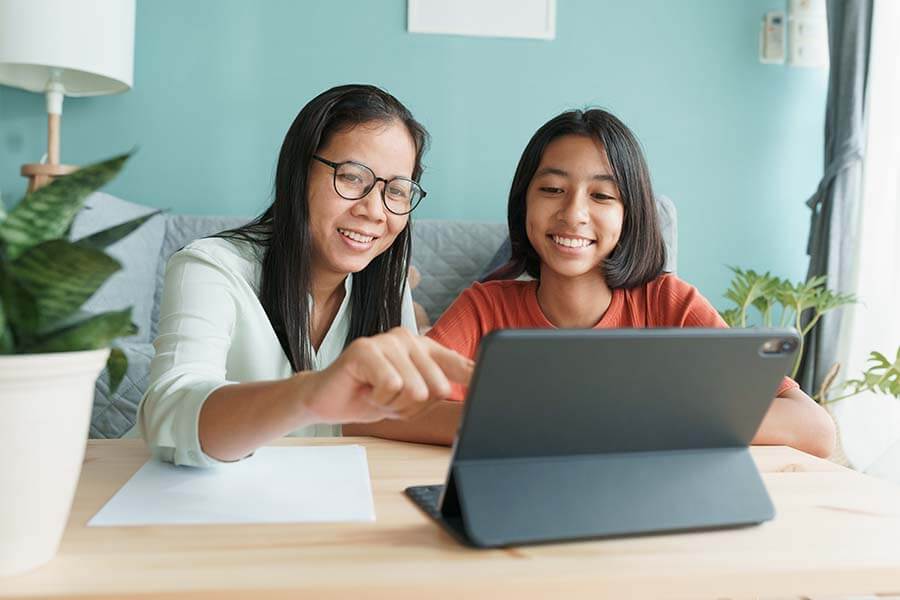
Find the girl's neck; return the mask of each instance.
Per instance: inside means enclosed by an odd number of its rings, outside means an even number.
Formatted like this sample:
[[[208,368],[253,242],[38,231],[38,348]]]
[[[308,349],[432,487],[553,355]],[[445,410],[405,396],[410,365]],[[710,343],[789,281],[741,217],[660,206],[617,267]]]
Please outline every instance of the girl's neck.
[[[599,322],[608,309],[612,299],[612,292],[600,271],[574,278],[564,277],[545,269],[546,274],[542,271],[537,290],[537,299],[542,312],[553,325],[559,328],[592,328]]]

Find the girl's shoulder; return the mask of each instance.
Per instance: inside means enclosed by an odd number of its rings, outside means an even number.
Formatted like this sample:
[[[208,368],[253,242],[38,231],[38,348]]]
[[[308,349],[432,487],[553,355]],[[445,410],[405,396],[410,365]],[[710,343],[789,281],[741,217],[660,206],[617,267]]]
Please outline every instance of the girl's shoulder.
[[[461,293],[476,302],[486,302],[492,306],[509,302],[518,302],[535,287],[536,281],[532,279],[517,279],[513,280],[494,280],[482,283],[475,282]]]
[[[438,319],[435,328],[439,329],[443,326],[456,327],[462,325],[468,326],[472,323],[477,323],[481,326],[490,328],[513,309],[519,310],[527,304],[528,295],[536,282],[517,280],[495,280],[483,283],[476,282],[463,290]]]
[[[641,286],[626,291],[630,304],[641,305],[647,317],[648,324],[652,326],[663,326],[678,327],[689,326],[718,327],[722,326],[721,319],[713,306],[699,291],[696,287],[671,273],[664,273]]]
[[[698,293],[697,288],[689,283],[681,279],[673,273],[665,272],[646,283],[639,288],[635,288],[643,291],[650,297],[659,297],[660,295],[674,300],[683,299],[694,295]]]

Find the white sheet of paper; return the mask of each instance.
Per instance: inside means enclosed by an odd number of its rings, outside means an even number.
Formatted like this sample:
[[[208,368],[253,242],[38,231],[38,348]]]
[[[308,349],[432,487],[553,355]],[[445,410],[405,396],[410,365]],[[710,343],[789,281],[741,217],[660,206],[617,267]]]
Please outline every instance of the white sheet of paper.
[[[88,523],[89,526],[117,526],[171,524],[195,524],[376,521],[365,447],[357,445],[335,446],[267,447],[258,449],[253,456],[236,463],[205,469],[177,466],[152,459],[143,465]]]

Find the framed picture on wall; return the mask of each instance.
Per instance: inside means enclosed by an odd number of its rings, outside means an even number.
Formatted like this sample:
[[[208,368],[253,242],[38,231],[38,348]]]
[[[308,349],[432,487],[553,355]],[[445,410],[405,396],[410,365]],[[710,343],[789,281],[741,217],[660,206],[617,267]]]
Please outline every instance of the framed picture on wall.
[[[556,0],[452,0],[408,0],[408,32],[415,33],[446,34],[485,37],[526,38],[551,40],[555,38]]]

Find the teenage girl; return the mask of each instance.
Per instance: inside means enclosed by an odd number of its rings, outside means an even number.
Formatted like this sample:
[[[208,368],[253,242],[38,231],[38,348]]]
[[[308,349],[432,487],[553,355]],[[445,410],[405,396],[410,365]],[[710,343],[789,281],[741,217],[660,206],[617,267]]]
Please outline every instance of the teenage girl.
[[[512,260],[493,274],[485,284],[475,284],[463,292],[428,333],[429,337],[467,357],[474,358],[481,338],[494,329],[541,328],[727,327],[715,309],[694,287],[664,270],[666,256],[647,165],[635,136],[620,120],[604,110],[568,111],[547,122],[532,136],[519,162],[509,195],[508,218]],[[836,433],[831,418],[792,379],[784,378],[753,444],[788,445],[824,458],[831,454]],[[362,426],[365,433],[398,439],[451,443],[460,419],[464,388],[456,385],[451,401],[440,402],[433,410],[408,422],[385,422]],[[514,279],[526,273],[531,280]]]

